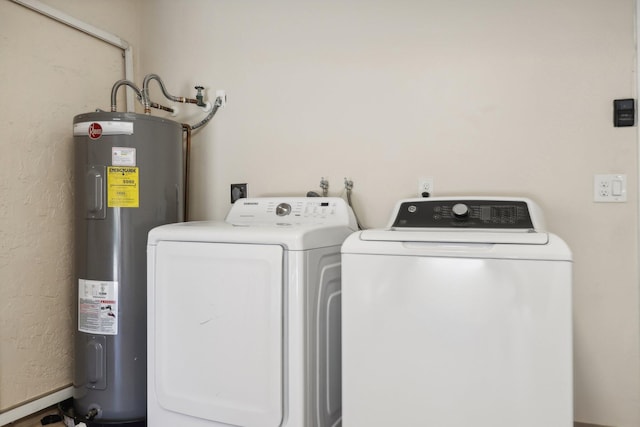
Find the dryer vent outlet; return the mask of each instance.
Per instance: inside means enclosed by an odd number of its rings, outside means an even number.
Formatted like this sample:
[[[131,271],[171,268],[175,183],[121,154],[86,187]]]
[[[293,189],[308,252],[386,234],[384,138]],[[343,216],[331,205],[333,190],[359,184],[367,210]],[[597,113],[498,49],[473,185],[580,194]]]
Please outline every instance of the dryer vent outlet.
[[[231,184],[230,187],[230,199],[231,203],[235,203],[238,199],[245,198],[247,198],[247,183],[243,183],[239,184]]]

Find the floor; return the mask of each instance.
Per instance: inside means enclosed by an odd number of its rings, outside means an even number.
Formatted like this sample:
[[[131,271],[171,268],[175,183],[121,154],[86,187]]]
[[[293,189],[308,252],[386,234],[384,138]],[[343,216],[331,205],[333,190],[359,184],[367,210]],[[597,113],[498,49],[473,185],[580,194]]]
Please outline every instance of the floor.
[[[48,415],[57,415],[58,411],[56,407],[53,407],[39,412],[31,416],[6,425],[1,427],[42,427],[41,420]],[[62,427],[66,425],[62,422],[55,422],[57,423],[48,424],[48,426],[55,427]]]
[[[58,414],[57,408],[54,407],[49,409],[42,411],[29,417],[7,425],[1,427],[41,427],[42,425],[40,421],[44,417],[48,415],[54,415]],[[573,427],[608,427],[598,425],[575,422]],[[56,422],[58,423],[48,424],[48,426],[55,427],[62,427],[66,425],[62,422]]]

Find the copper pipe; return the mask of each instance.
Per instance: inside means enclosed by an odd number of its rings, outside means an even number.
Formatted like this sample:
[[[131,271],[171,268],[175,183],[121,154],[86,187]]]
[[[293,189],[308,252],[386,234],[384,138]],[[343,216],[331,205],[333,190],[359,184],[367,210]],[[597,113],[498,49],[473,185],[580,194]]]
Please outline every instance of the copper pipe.
[[[151,108],[154,108],[172,113],[174,112],[174,110],[173,108],[164,106],[160,104],[153,102],[151,102],[150,105]]]
[[[190,125],[186,124],[182,124],[183,131],[186,133],[186,140],[185,157],[184,164],[185,168],[184,177],[184,205],[183,209],[184,213],[184,220],[185,222],[189,220],[189,186],[190,164],[191,137],[192,129]]]

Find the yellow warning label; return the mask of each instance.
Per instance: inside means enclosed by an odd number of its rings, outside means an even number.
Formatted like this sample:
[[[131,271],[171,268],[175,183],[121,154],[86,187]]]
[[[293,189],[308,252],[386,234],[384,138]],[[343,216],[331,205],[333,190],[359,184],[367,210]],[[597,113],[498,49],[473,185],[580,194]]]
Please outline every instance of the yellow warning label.
[[[139,208],[139,167],[107,167],[107,188],[108,207]]]

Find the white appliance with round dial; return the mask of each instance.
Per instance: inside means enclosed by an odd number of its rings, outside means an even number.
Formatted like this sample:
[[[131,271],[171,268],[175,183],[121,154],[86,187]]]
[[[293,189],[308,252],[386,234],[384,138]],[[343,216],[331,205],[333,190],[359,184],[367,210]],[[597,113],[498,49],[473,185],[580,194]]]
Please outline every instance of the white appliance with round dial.
[[[573,427],[572,338],[572,258],[569,248],[559,237],[545,231],[540,208],[533,202],[523,198],[490,198],[469,197],[400,200],[386,229],[360,231],[350,236],[343,245],[343,318],[343,421],[349,427],[430,426],[463,427]]]
[[[354,214],[342,198],[252,198],[235,202],[225,221],[178,223],[155,228],[149,233],[148,246],[148,424],[154,427],[300,427],[305,426],[332,427],[341,425],[341,264],[340,247],[346,237],[357,229]]]

